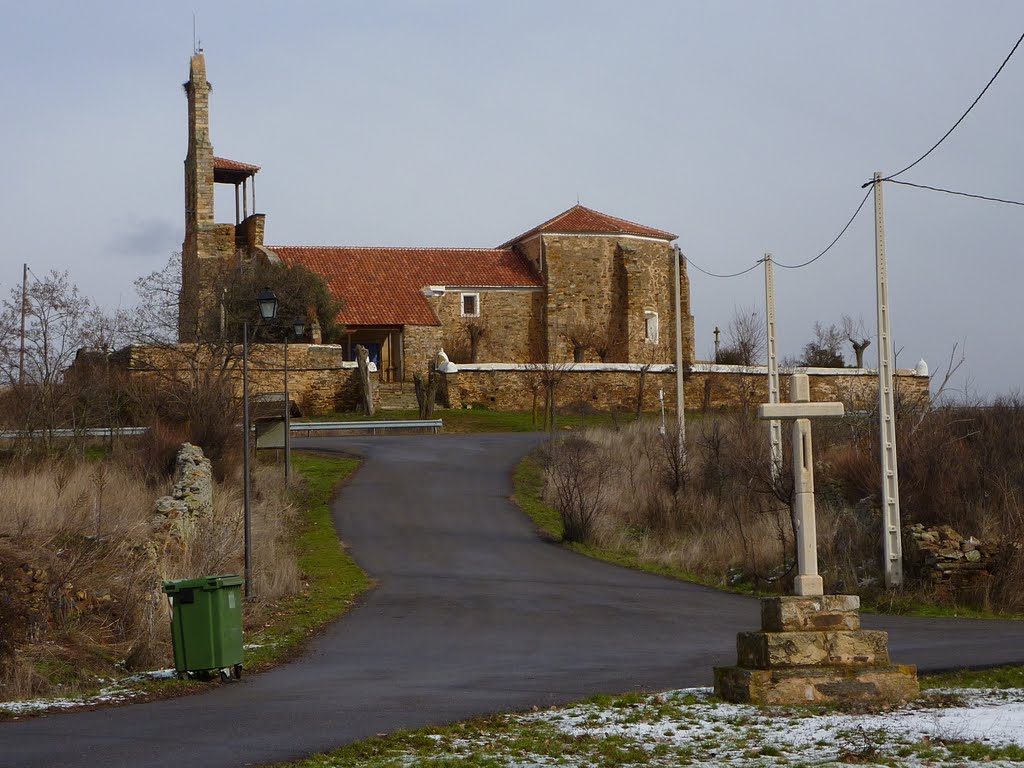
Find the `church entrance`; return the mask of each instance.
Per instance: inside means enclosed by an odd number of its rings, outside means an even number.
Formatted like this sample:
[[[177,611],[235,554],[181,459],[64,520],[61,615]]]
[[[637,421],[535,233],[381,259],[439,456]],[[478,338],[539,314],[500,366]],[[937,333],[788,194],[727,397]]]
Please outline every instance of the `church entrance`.
[[[370,361],[374,362],[377,367],[380,382],[393,382],[402,380],[402,327],[350,327],[347,334],[346,349],[346,360],[355,360],[355,347],[360,344],[367,349]]]

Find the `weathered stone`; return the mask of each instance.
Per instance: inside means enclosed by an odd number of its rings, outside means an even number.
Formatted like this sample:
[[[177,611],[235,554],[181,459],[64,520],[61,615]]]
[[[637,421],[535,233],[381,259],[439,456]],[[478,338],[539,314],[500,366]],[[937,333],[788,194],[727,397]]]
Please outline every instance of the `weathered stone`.
[[[854,631],[860,629],[859,608],[859,597],[854,595],[784,596],[761,599],[761,627],[766,632],[786,632],[836,630]]]
[[[736,667],[718,667],[714,668],[715,694],[726,701],[764,705],[791,705],[833,703],[837,704],[860,703],[881,704],[906,702],[919,695],[920,690],[916,675],[916,667],[911,665],[894,665],[881,667],[833,666],[774,669],[765,670]]]
[[[811,631],[755,632],[740,633],[737,638],[738,666],[761,669],[807,665],[888,665],[887,633],[881,631],[860,630],[856,631]]]

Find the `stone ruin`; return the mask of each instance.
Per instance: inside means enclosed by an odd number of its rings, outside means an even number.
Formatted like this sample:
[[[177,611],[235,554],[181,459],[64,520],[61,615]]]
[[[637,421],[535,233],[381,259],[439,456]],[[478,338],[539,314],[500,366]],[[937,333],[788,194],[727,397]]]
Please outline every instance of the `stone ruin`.
[[[185,442],[177,455],[171,493],[156,500],[153,523],[153,534],[167,534],[184,541],[192,533],[196,520],[209,515],[213,507],[213,482],[211,461],[203,455],[202,448]]]
[[[949,525],[926,527],[921,523],[904,528],[904,555],[909,570],[918,578],[954,591],[987,585],[991,579],[994,555],[990,547],[972,536],[965,538]]]

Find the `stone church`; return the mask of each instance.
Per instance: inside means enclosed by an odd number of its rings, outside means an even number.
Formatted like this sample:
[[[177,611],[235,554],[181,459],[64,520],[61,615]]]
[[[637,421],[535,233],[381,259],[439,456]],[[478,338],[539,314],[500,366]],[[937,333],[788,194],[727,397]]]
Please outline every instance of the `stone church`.
[[[413,372],[426,370],[444,346],[455,361],[516,363],[583,362],[662,364],[674,362],[674,267],[676,235],[576,205],[494,248],[301,247],[264,244],[265,214],[256,212],[255,179],[260,167],[215,156],[210,136],[209,90],[203,53],[192,56],[189,79],[185,86],[188,102],[188,149],[185,164],[186,227],[182,253],[182,287],[179,310],[179,340],[194,341],[201,326],[217,322],[222,312],[216,288],[224,272],[255,258],[302,265],[321,276],[344,305],[338,320],[346,326],[345,359],[352,359],[355,344],[367,347],[383,381],[409,380]],[[684,359],[693,361],[694,341],[688,282],[684,259],[679,271]],[[214,187],[217,183],[234,185],[235,223],[217,223],[214,214]]]

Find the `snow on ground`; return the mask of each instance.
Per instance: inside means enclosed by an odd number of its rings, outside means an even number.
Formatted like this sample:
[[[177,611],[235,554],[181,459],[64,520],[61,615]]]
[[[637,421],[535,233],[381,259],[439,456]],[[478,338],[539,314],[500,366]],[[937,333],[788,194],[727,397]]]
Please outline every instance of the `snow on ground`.
[[[426,734],[436,745],[435,757],[446,755],[457,758],[483,754],[505,768],[537,768],[554,765],[573,767],[600,764],[658,766],[789,766],[797,764],[830,765],[897,765],[915,768],[938,765],[1010,766],[1024,764],[1024,689],[949,689],[928,691],[915,703],[879,712],[844,712],[833,709],[789,707],[766,708],[715,701],[710,688],[695,688],[644,696],[630,696],[505,717],[514,728],[497,733],[467,731],[455,736]],[[0,703],[0,712],[17,715],[128,702],[141,694],[137,683],[174,676],[173,668],[120,679],[94,696]],[[551,745],[551,734],[564,734],[573,746],[570,753],[551,754],[529,744]],[[395,764],[415,764],[421,755],[408,754]],[[609,749],[619,755],[610,764]]]
[[[4,702],[0,702],[0,712],[16,715],[36,713],[51,710],[68,710],[92,707],[99,705],[123,704],[146,693],[134,685],[143,681],[165,679],[174,677],[176,673],[174,669],[163,669],[138,674],[116,680],[95,694],[86,696],[55,698],[44,698]]]
[[[973,765],[1019,765],[1024,755],[1011,754],[1008,760],[985,759],[975,764],[948,746],[973,742],[993,748],[1024,747],[1024,689],[989,690],[985,689],[931,690],[915,703],[884,712],[858,713],[794,708],[763,708],[712,701],[710,688],[675,690],[631,706],[597,707],[587,704],[529,715],[524,719],[545,722],[573,737],[599,739],[612,737],[639,744],[652,752],[659,745],[670,754],[686,753],[691,765],[789,765],[794,761],[819,765],[837,762],[854,762],[867,765],[896,758],[902,766],[926,766],[938,764]],[[650,764],[660,764],[653,752]]]

